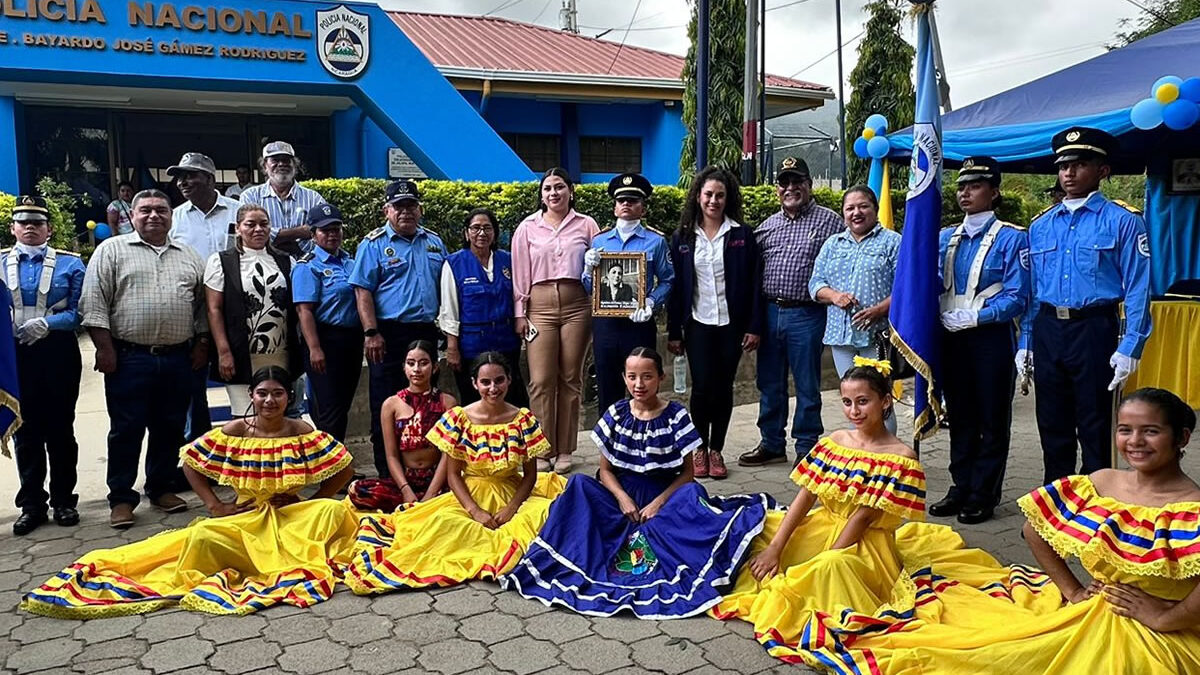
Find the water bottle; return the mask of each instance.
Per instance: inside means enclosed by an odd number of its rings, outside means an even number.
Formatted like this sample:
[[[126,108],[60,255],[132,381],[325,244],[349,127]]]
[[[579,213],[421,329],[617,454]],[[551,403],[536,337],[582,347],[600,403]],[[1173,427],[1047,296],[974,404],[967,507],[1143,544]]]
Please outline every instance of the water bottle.
[[[676,394],[684,394],[687,390],[687,376],[688,366],[686,357],[683,355],[674,356],[673,389]]]

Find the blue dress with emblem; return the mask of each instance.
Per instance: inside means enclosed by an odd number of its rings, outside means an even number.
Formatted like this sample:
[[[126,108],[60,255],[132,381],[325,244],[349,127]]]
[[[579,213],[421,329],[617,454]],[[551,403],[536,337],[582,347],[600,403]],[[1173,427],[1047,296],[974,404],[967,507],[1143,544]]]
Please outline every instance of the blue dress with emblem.
[[[559,605],[587,615],[610,616],[625,610],[643,619],[679,618],[699,614],[718,603],[747,559],[752,539],[762,530],[768,509],[775,505],[766,494],[712,497],[694,480],[674,491],[656,515],[643,523],[634,523],[623,515],[616,499],[597,479],[577,473],[551,507],[547,522],[513,570],[501,577],[501,585],[551,606]],[[613,404],[601,417],[591,437],[613,468],[623,489],[640,509],[658,497],[678,476],[701,441],[683,404],[671,401],[657,418],[643,421],[634,416],[626,399]]]

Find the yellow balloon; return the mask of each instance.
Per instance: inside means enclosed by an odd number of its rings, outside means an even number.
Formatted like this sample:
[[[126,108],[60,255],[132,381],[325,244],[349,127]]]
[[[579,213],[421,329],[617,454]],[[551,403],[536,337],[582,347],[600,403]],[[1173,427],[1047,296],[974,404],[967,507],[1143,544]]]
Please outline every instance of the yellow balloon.
[[[1155,97],[1157,101],[1165,105],[1174,101],[1179,98],[1179,86],[1170,82],[1168,82],[1161,85],[1156,92]]]
[[[87,229],[92,230],[93,230],[97,227],[97,223],[93,220],[89,220],[86,224]]]
[[[871,128],[864,128],[862,135],[864,139],[870,140],[875,137],[875,130]]]

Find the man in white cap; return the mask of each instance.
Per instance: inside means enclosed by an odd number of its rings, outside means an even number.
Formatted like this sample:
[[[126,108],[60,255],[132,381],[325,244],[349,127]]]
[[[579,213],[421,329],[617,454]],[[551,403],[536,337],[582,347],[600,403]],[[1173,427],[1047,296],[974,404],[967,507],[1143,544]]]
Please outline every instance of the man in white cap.
[[[257,204],[264,208],[268,215],[271,227],[271,239],[274,246],[296,257],[312,248],[312,231],[305,223],[308,210],[327,201],[318,193],[296,183],[299,161],[291,144],[283,141],[272,141],[263,148],[261,163],[261,168],[267,179],[266,183],[248,188],[241,193],[240,200],[241,204]]]

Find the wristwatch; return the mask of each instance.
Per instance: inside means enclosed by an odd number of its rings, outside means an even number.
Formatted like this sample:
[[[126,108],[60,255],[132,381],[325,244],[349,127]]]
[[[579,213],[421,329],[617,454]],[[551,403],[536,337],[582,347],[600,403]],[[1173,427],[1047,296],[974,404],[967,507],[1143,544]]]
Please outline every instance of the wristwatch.
[[[363,333],[364,337],[373,337],[379,334],[379,330],[376,328],[365,329]]]

